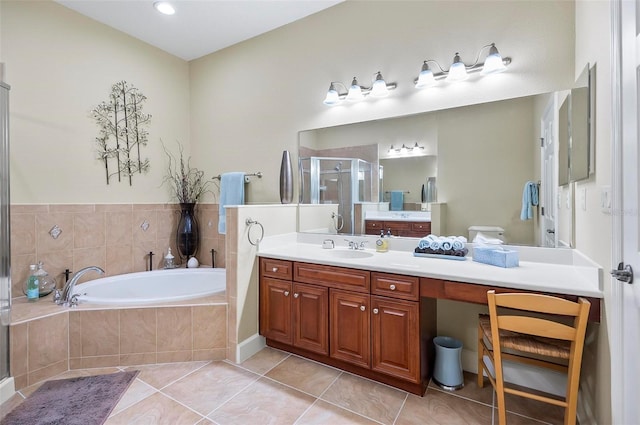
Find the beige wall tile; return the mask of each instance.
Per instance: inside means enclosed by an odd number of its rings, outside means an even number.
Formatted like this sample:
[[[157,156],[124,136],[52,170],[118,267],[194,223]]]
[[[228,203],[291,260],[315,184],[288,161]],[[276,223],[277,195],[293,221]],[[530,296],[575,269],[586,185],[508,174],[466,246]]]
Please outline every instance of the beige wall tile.
[[[157,363],[165,363],[186,362],[193,361],[193,350],[188,350],[186,351],[157,352]]]
[[[200,350],[193,350],[193,361],[207,361],[222,360],[226,359],[226,351],[225,347],[220,349]]]
[[[193,346],[194,350],[219,348],[225,348],[227,343],[226,325],[227,319],[227,308],[224,306],[196,306],[192,307],[193,311]]]
[[[105,241],[107,246],[130,245],[133,241],[133,221],[132,211],[123,211],[105,212],[105,229],[106,237]]]
[[[146,353],[139,353],[123,354],[119,356],[119,365],[123,366],[127,366],[149,364],[154,364],[157,362],[156,359],[157,357],[156,352],[148,352]]]
[[[206,265],[211,266],[212,259],[211,258],[211,249],[214,249],[216,252],[216,258],[217,256],[217,239],[209,238],[202,238],[201,236],[199,246],[197,257],[200,263]]]
[[[81,369],[82,367],[82,359],[80,358],[70,358],[69,361],[69,369],[72,370],[77,369]]]
[[[177,307],[173,308],[157,308],[157,351],[180,351],[192,349],[192,320],[191,307]]]
[[[106,247],[106,266],[105,271],[107,276],[110,276],[133,272],[133,250],[132,245],[115,245]]]
[[[37,260],[43,262],[43,267],[56,281],[56,286],[59,288],[63,288],[65,283],[65,278],[64,271],[68,269],[73,272],[74,271],[73,264],[73,250],[64,250],[66,251],[53,252],[41,254],[38,255]]]
[[[39,369],[47,367],[55,363],[68,360],[68,339],[69,331],[68,314],[63,313],[35,320],[28,322],[28,332],[29,336],[28,347],[29,374]]]
[[[77,311],[69,311],[69,358],[78,358],[82,356],[82,338],[81,313]]]
[[[92,248],[73,249],[73,271],[76,272],[83,268],[90,266],[98,266],[105,270],[106,264],[106,248],[103,244],[103,246]],[[95,279],[101,277],[98,273],[87,273],[80,278],[80,283]]]
[[[87,248],[100,247],[105,245],[105,214],[93,212],[91,213],[76,213],[73,215],[74,219],[74,248]]]
[[[12,255],[32,254],[36,253],[36,224],[35,214],[32,213],[28,214],[11,214],[11,251]]]
[[[238,277],[237,272],[237,268],[233,267],[226,270],[226,292],[229,297],[237,297],[237,283]]]
[[[156,312],[156,308],[143,308],[141,309],[130,309],[120,310],[120,354],[143,353],[156,352],[157,325]]]
[[[120,355],[107,355],[103,356],[81,357],[81,368],[92,368],[107,367],[118,366],[120,361]]]
[[[119,310],[98,310],[96,311],[85,311],[79,312],[81,320],[81,335],[82,357],[96,356],[115,355],[119,354]]]
[[[95,212],[95,205],[91,204],[49,204],[49,211],[52,213],[90,213]]]
[[[235,343],[229,342],[227,347],[226,354],[226,359],[230,361],[235,363],[239,363],[238,359],[236,358],[237,344]]]
[[[70,213],[52,213],[48,214],[36,214],[36,249],[39,254],[70,249],[73,247],[73,215]],[[54,239],[49,232],[56,224],[61,231],[57,239]]]
[[[169,208],[164,209],[156,211],[157,223],[157,239],[175,239],[175,230],[177,226],[179,218],[179,211]]]
[[[16,376],[17,375],[11,375],[14,379],[14,384],[16,392],[17,391],[22,389],[28,386],[28,376],[25,372],[25,374]]]
[[[154,264],[153,269],[157,269],[157,265],[158,257],[162,257],[158,253],[155,240],[151,241],[138,241],[134,243],[133,248],[133,271],[136,272],[147,271],[149,268],[149,252],[154,252],[153,262]]]
[[[228,336],[229,342],[238,343],[238,333],[237,310],[237,297],[228,297]]]
[[[105,213],[118,212],[130,213],[134,210],[132,204],[95,204],[95,212],[107,212]]]
[[[49,205],[35,205],[31,204],[27,205],[23,204],[11,204],[10,209],[10,214],[12,215],[16,214],[41,213],[49,213]]]
[[[32,385],[36,383],[47,379],[57,375],[64,372],[68,370],[68,361],[66,358],[65,360],[55,363],[41,369],[36,370],[28,374],[28,385]]]
[[[137,210],[135,204],[132,219],[132,230],[134,242],[143,241],[151,241],[155,242],[157,236],[158,224],[155,210]],[[145,221],[148,225],[145,231],[142,226]]]
[[[11,376],[27,375],[28,369],[28,327],[26,322],[21,324],[10,326],[10,366]]]

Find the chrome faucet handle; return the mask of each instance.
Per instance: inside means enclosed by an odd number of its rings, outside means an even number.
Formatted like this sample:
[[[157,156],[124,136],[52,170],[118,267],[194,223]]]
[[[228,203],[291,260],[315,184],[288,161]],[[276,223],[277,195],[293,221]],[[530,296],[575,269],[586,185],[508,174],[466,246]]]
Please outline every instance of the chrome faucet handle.
[[[365,244],[369,243],[368,242],[367,240],[364,240],[360,242],[359,249],[364,250],[365,248]]]
[[[62,303],[62,294],[60,290],[58,289],[54,289],[53,294],[53,299],[52,299],[54,303],[59,305],[60,304]]]
[[[348,242],[348,245],[349,249],[357,249],[357,243],[351,240],[347,239],[344,240]]]
[[[70,300],[69,303],[69,307],[71,308],[76,308],[79,302],[79,296],[82,294],[75,294],[73,295],[72,295]]]

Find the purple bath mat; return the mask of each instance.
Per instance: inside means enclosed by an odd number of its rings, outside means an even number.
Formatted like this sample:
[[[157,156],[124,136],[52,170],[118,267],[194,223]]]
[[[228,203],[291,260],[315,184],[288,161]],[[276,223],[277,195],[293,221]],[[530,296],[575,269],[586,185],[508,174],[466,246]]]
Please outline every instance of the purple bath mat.
[[[110,374],[47,381],[23,402],[0,421],[0,425],[102,425],[140,371],[130,371]]]

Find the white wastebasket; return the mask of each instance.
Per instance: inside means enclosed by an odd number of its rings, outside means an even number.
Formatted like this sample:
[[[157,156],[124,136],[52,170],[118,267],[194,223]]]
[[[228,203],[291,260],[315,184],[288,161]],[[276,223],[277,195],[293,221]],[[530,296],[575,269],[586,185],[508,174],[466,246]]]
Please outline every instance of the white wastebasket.
[[[461,341],[451,337],[442,336],[434,337],[435,353],[435,363],[433,375],[434,382],[442,388],[451,391],[462,388],[464,384],[461,361],[461,353],[463,345]]]

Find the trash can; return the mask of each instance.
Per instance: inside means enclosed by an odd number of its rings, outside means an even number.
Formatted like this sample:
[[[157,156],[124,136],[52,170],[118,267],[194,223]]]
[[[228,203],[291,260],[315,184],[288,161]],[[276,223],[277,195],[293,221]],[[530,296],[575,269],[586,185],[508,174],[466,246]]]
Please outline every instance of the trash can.
[[[434,382],[443,389],[451,391],[462,388],[464,385],[461,361],[461,353],[463,345],[461,341],[451,337],[442,336],[434,337],[435,353],[435,363],[433,375]]]

